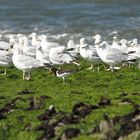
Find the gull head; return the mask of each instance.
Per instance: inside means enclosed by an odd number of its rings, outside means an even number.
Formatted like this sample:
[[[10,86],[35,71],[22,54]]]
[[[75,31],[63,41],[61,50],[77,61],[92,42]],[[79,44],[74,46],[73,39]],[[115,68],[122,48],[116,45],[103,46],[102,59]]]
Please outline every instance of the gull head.
[[[27,37],[32,38],[37,38],[37,33],[34,32],[32,33]]]
[[[89,45],[87,44],[86,43],[86,39],[84,38],[82,38],[80,39],[80,43],[79,47],[81,48],[85,48]]]
[[[95,44],[102,42],[101,41],[101,37],[102,39],[101,35],[97,34],[91,38],[95,39]]]
[[[127,44],[128,41],[125,39],[121,39],[119,43],[123,44]]]
[[[115,35],[113,38],[114,40],[118,38],[116,37]]]
[[[118,43],[118,39],[117,36],[113,36],[113,41],[112,45],[116,45],[114,44]]]
[[[74,41],[73,40],[69,40],[67,44],[67,47],[70,48],[74,48]]]
[[[24,41],[23,38],[19,38],[18,41],[19,41],[19,45],[24,45]]]
[[[42,35],[38,38],[41,40],[47,40],[47,36],[46,35]]]
[[[101,35],[97,34],[91,38],[95,39],[101,39]]]
[[[113,41],[117,41],[117,36],[114,36],[113,39]]]
[[[22,34],[17,34],[16,36],[17,38],[21,38],[25,36]]]
[[[80,41],[81,46],[82,45],[86,43],[86,39],[85,38],[81,38]]]
[[[133,43],[138,44],[138,40],[139,39],[135,38],[133,39]]]

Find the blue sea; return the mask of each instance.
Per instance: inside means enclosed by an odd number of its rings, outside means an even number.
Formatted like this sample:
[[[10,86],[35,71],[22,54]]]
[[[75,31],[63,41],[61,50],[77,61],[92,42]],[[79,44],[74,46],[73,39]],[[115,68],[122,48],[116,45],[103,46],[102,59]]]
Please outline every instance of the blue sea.
[[[70,38],[78,37],[83,36],[89,36],[89,37],[98,33],[103,35],[104,37],[108,37],[114,34],[118,34],[121,38],[125,38],[129,39],[134,38],[140,38],[140,0],[0,0],[0,33],[4,35],[11,34],[21,33],[28,34],[32,32],[35,32],[39,34],[47,34],[55,38],[59,36]]]

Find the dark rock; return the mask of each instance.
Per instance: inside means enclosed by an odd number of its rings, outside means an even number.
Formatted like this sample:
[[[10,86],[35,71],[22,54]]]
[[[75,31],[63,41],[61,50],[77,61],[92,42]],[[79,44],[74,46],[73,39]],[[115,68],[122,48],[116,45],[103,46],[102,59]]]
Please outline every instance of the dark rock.
[[[38,138],[42,140],[45,139],[49,139],[55,137],[55,129],[56,123],[55,125],[53,124],[54,125],[43,124],[39,126],[36,130],[43,130],[44,132],[44,133],[41,138]]]
[[[68,115],[67,115],[63,117],[58,121],[61,122],[61,123],[66,125],[67,124],[75,124],[80,122],[80,118],[78,116],[72,114]]]
[[[22,95],[27,94],[36,94],[34,92],[27,89],[20,91],[16,94]]]
[[[127,98],[125,98],[120,101],[123,103],[125,103],[134,104],[134,103],[131,99]]]
[[[29,105],[30,107],[26,109],[30,111],[36,109],[38,108],[36,106],[35,108],[35,104],[33,99],[32,101],[30,101]]]
[[[45,105],[45,99],[50,97],[46,96],[39,96],[41,97],[37,97],[29,98],[30,101],[29,106],[27,109],[27,110],[32,111],[30,110],[40,109],[44,107]]]
[[[14,99],[10,101],[10,102],[5,105],[5,107],[1,108],[0,111],[0,118],[3,118],[1,119],[6,118],[6,114],[8,114],[11,110],[16,108],[16,104],[17,98]]]
[[[92,106],[88,105],[83,104],[85,103],[80,102],[80,103],[74,105],[72,111],[73,114],[76,115],[81,116],[83,118],[87,115],[92,111]]]
[[[45,120],[43,121],[49,120],[55,113],[56,115],[56,110],[54,106],[51,106],[50,108],[46,110],[44,114],[42,114],[39,116],[38,117],[39,120]]]
[[[121,116],[117,116],[111,119],[109,118],[107,114],[103,114],[105,115],[103,116],[105,120],[105,121],[102,122],[93,129],[91,133],[93,134],[94,133],[103,133],[107,139],[110,139],[117,140],[121,137],[127,136],[128,135],[134,132],[135,131],[139,131],[140,129],[140,121],[139,117],[140,115],[140,111],[138,107],[136,107],[138,106],[134,107],[134,111],[131,112],[126,115]]]
[[[125,123],[121,125],[120,131],[120,135],[123,136],[126,134],[130,134],[131,133],[135,130],[136,130],[136,123],[131,121],[128,122],[127,120]],[[140,123],[140,122],[139,121],[139,123]]]
[[[103,106],[110,105],[111,102],[110,99],[107,98],[102,96],[100,99],[99,103],[98,104],[99,106]]]
[[[123,97],[129,95],[127,93],[123,92],[120,94],[120,97]]]
[[[0,109],[0,114],[2,114],[2,115],[7,113],[11,110],[10,109],[9,107],[5,107],[5,108]]]
[[[55,131],[53,126],[51,125],[49,125],[45,131],[45,134],[47,138],[51,138],[55,136]]]
[[[44,99],[48,99],[52,98],[46,95],[42,95],[41,97],[40,95],[40,98]]]
[[[50,106],[49,109],[46,110],[44,114],[42,114],[37,118],[40,120],[44,121],[41,125],[36,128],[36,130],[40,130],[38,131],[43,130],[44,132],[44,133],[41,138],[38,139],[40,140],[47,140],[51,138],[55,137],[55,128],[58,124],[59,122],[60,121],[56,119],[56,120],[54,119],[50,124],[50,122],[53,118],[59,114],[60,113],[56,112],[56,110],[54,106]]]
[[[48,121],[46,121],[44,122],[37,127],[36,128],[35,130],[39,131],[42,130],[43,130],[43,131],[47,129],[48,125]]]
[[[79,136],[77,135],[80,134],[80,129],[74,128],[69,128],[65,130],[62,134],[61,138],[59,139],[64,140],[66,140],[71,138]]]
[[[0,100],[3,99],[7,99],[3,96],[0,96]]]
[[[99,109],[99,105],[93,105],[91,106],[92,110],[97,109]]]
[[[137,110],[139,113],[140,104],[134,104],[133,107],[136,113]]]
[[[52,138],[55,137],[55,132],[57,129],[58,128],[64,125],[75,124],[79,123],[80,122],[82,118],[86,117],[93,109],[97,109],[101,106],[97,105],[87,105],[84,103],[80,102],[80,103],[75,104],[72,109],[72,111],[71,113],[57,112],[54,106],[50,106],[49,109],[46,110],[44,114],[39,115],[38,118],[40,120],[44,122],[39,126],[35,129],[38,130],[43,130],[44,132],[41,138],[38,139],[41,140],[47,140]],[[59,138],[59,139],[63,139],[65,136],[66,140],[67,138],[71,138],[78,135],[80,132],[80,130],[78,129],[73,128],[71,129],[72,128],[65,130]]]
[[[109,117],[107,113],[104,113],[103,116],[104,120],[107,120],[105,121],[109,120]]]
[[[15,108],[16,105],[15,102],[10,102],[12,103],[8,103],[5,107],[6,108],[10,108],[11,109]]]
[[[6,116],[5,115],[0,113],[0,121],[2,119],[6,119]]]

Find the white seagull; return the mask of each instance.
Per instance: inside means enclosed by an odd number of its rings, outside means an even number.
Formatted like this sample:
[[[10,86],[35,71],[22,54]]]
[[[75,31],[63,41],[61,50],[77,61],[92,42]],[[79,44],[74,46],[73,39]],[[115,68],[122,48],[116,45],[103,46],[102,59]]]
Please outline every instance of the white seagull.
[[[21,53],[19,48],[14,48],[13,59],[13,63],[17,69],[22,70],[23,72],[23,79],[28,80],[32,79],[31,78],[31,72],[32,70],[37,68],[40,67],[44,67],[44,64],[40,61],[30,56],[25,55]]]
[[[98,54],[102,61],[110,66],[111,67],[107,70],[111,70],[113,73],[114,69],[121,69],[118,67],[114,67],[117,65],[121,63],[129,60],[128,53],[125,53],[118,49],[110,47],[112,46],[110,45],[105,41],[102,42],[101,37],[101,35],[96,35],[93,37],[95,40],[95,46]]]
[[[75,57],[74,57],[71,55],[70,54],[67,50],[65,46],[58,46],[60,47],[51,48],[49,55],[49,58],[52,63],[57,65],[61,65],[67,63],[67,64],[72,63],[77,64],[75,65],[79,65],[79,64],[75,62]]]
[[[23,52],[23,54],[27,55],[28,56],[34,57],[35,59],[36,55],[36,47],[31,44],[29,40],[25,35],[23,38],[21,38],[23,41],[23,46],[22,44],[21,48]]]
[[[12,45],[11,43],[4,41],[0,41],[0,50],[7,50],[11,49]]]
[[[6,70],[7,72],[6,67],[10,67],[8,66],[12,65],[12,54],[13,56],[12,52],[6,51],[0,51],[0,66],[4,67],[5,69],[4,73],[1,75],[6,75]]]
[[[40,60],[41,62],[47,64],[51,64],[51,61],[49,59],[49,54],[47,54],[44,52],[43,51],[41,46],[37,46],[36,49],[36,59]]]
[[[56,43],[48,41],[48,39],[46,35],[41,35],[40,37],[41,41],[40,45],[41,45],[43,52],[47,52],[52,48],[60,46],[60,44],[58,43]]]
[[[100,62],[100,58],[97,53],[96,50],[96,48],[95,47],[90,45],[86,43],[86,39],[85,38],[81,38],[80,41],[80,46],[79,44],[80,50],[79,51],[81,56],[85,59],[91,62],[91,67],[87,69],[93,69],[93,64],[98,64]],[[99,70],[99,65],[98,67],[98,72]]]

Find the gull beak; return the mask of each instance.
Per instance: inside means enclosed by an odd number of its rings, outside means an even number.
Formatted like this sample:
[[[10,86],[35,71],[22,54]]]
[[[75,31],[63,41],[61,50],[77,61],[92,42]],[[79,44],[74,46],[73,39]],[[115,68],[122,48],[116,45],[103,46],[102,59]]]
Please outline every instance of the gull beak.
[[[71,51],[75,49],[73,48],[69,48],[69,49],[64,50],[66,51]]]
[[[14,45],[15,44],[11,44],[10,49],[13,49]]]
[[[62,53],[68,53],[69,51],[73,51],[75,49],[73,48],[67,48],[69,49],[65,49]]]

